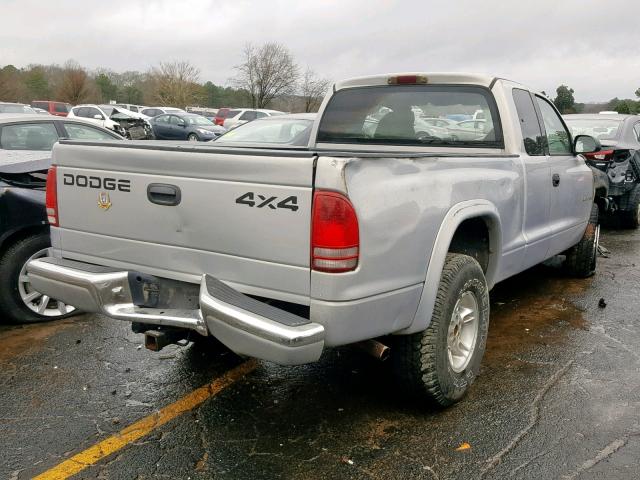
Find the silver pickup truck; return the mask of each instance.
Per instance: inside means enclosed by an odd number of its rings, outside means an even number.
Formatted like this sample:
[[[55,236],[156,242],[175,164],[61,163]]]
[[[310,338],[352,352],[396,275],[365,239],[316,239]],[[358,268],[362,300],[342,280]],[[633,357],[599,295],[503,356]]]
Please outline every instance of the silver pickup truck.
[[[446,406],[462,398],[477,375],[488,333],[490,289],[498,282],[558,254],[564,254],[566,270],[581,277],[595,272],[598,214],[592,173],[579,154],[598,150],[598,142],[587,135],[573,139],[556,109],[547,99],[512,81],[475,74],[409,74],[363,77],[335,83],[324,100],[306,148],[262,144],[249,148],[171,143],[60,141],[53,150],[54,165],[48,177],[47,202],[54,256],[29,262],[28,274],[35,289],[81,309],[132,322],[153,349],[191,334],[213,337],[237,353],[283,364],[302,364],[318,360],[324,348],[373,340],[381,352],[390,346],[390,360],[403,388]]]

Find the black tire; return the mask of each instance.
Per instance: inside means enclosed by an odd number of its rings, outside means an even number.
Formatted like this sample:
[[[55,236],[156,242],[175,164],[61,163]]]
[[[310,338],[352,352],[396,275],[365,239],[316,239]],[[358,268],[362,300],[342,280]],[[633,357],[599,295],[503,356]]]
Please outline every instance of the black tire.
[[[489,294],[483,271],[476,260],[467,255],[448,253],[446,259],[439,285],[431,322],[425,331],[403,336],[394,337],[394,344],[391,355],[391,365],[402,389],[412,396],[445,407],[457,402],[462,399],[479,373],[480,364],[484,353],[489,323]],[[467,292],[471,292],[477,303],[477,333],[466,365],[461,371],[454,371],[449,355],[448,338],[455,308]]]
[[[595,273],[597,261],[597,252],[599,232],[599,212],[598,205],[593,203],[589,221],[580,242],[565,252],[566,258],[564,265],[564,269],[569,275],[580,278],[587,278]]]
[[[39,314],[28,307],[22,299],[19,290],[19,278],[20,272],[29,258],[38,252],[51,246],[48,233],[40,233],[19,239],[5,251],[0,261],[0,309],[3,314],[2,318],[12,323],[23,324],[54,320],[67,317],[76,312],[47,316]]]
[[[623,208],[620,212],[620,222],[622,227],[632,229],[637,229],[640,225],[640,185],[636,185],[627,195],[629,195],[620,203],[623,203]]]
[[[190,133],[187,138],[188,141],[198,141],[200,140],[198,136],[194,133]]]

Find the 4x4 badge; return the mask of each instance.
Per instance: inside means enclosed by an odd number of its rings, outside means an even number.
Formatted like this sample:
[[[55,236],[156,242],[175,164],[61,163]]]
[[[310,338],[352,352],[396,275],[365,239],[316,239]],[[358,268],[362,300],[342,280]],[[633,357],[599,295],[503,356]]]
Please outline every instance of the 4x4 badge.
[[[106,211],[107,210],[111,207],[112,203],[111,203],[109,194],[110,193],[102,191],[104,192],[99,192],[98,197],[98,201],[97,203],[100,208]]]

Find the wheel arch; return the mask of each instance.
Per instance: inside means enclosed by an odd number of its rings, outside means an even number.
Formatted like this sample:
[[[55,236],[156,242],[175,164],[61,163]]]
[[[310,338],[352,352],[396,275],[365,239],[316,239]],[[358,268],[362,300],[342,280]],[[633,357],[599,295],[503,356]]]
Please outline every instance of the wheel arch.
[[[430,256],[422,294],[412,323],[397,334],[409,334],[421,331],[427,328],[432,314],[439,284],[446,256],[453,246],[458,253],[470,254],[478,244],[475,240],[468,243],[472,251],[465,251],[459,248],[462,243],[456,241],[458,232],[464,232],[466,228],[477,228],[483,226],[488,237],[486,258],[479,259],[485,275],[489,290],[494,286],[502,244],[502,230],[500,216],[496,206],[486,200],[471,200],[458,203],[449,210],[442,221]]]
[[[7,249],[17,241],[33,235],[42,233],[49,234],[49,226],[45,224],[33,224],[19,227],[10,230],[4,233],[0,238],[0,255],[4,255]]]

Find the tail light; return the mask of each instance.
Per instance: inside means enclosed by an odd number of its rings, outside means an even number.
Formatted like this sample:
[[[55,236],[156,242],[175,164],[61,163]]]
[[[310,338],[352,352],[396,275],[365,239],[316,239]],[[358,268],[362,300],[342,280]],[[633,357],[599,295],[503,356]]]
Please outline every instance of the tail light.
[[[48,171],[46,183],[46,206],[47,218],[50,225],[55,226],[59,226],[58,219],[57,185],[57,168],[54,164]]]
[[[390,85],[401,85],[428,84],[428,77],[421,75],[402,75],[396,76],[388,77],[387,82]]]
[[[355,209],[347,197],[337,192],[323,191],[315,191],[313,200],[312,221],[311,246],[312,253],[311,257],[312,269],[318,271],[334,273],[340,273],[355,270],[358,264],[359,254],[359,228]]]
[[[614,152],[614,150],[601,150],[601,151],[583,154],[587,159],[594,160],[605,161],[609,161],[613,160]]]

